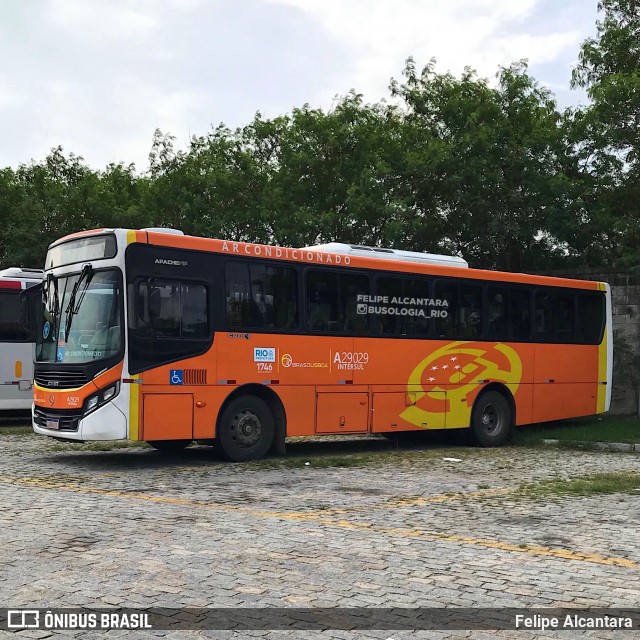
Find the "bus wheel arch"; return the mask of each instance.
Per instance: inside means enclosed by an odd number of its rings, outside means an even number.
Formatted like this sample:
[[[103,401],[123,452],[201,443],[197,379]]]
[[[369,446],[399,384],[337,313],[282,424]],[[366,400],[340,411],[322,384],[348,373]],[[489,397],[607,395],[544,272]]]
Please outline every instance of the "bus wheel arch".
[[[484,386],[476,398],[472,409],[470,429],[475,442],[479,445],[485,447],[497,447],[505,444],[508,440],[516,423],[516,410],[515,401],[511,392],[506,385],[499,383],[491,383]]]
[[[277,455],[285,455],[286,451],[285,447],[286,429],[286,414],[283,403],[277,394],[270,388],[264,385],[256,384],[246,384],[235,389],[224,401],[219,411],[216,426],[215,439],[220,441],[220,427],[222,419],[230,406],[237,403],[240,398],[256,398],[267,406],[273,419],[273,439],[267,451]]]

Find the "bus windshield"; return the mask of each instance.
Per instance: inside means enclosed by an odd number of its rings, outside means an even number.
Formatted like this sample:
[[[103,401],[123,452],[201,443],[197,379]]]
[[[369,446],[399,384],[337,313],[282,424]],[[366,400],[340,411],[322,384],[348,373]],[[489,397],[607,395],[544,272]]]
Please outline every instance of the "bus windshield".
[[[57,278],[50,276],[45,282],[43,291],[44,305],[44,317],[37,338],[36,358],[37,362],[58,363],[84,363],[114,356],[121,350],[122,344],[121,310],[122,298],[121,278],[117,270],[92,271],[83,269],[83,272]]]

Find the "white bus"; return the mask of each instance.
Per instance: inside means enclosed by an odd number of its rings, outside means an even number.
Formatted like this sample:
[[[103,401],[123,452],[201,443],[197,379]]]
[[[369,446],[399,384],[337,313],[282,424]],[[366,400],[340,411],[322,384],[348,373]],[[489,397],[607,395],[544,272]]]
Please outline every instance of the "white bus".
[[[12,267],[0,271],[0,412],[30,410],[33,400],[32,382],[33,378],[34,344],[34,336],[29,327],[34,319],[37,297],[31,296],[27,298],[21,295],[27,288],[41,284],[43,275],[43,270]]]

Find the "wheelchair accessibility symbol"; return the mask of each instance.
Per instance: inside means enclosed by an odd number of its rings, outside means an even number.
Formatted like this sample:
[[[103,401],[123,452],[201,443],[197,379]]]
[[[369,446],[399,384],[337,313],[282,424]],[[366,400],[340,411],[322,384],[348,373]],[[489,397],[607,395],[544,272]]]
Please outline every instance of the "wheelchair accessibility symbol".
[[[184,370],[170,370],[170,385],[182,385],[184,378]]]

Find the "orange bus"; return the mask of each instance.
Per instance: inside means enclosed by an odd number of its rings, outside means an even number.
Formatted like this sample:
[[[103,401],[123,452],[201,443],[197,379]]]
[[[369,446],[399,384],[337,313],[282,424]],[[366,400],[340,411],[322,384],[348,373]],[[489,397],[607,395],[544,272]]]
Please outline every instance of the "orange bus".
[[[611,395],[612,351],[610,286],[604,283],[471,269],[459,258],[334,243],[297,249],[186,236],[177,230],[100,230],[77,233],[52,243],[47,254],[43,289],[44,311],[36,349],[33,426],[37,433],[71,441],[121,439],[142,440],[161,450],[178,450],[194,440],[214,441],[229,460],[256,459],[271,451],[284,452],[285,436],[388,433],[433,429],[470,429],[480,446],[503,445],[513,426],[601,413],[608,409]]]

